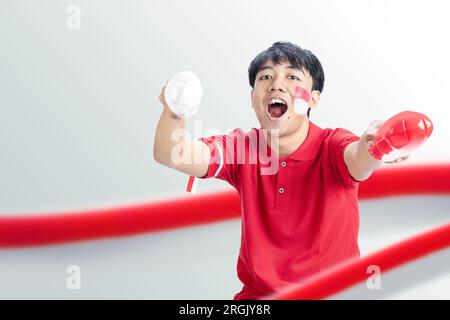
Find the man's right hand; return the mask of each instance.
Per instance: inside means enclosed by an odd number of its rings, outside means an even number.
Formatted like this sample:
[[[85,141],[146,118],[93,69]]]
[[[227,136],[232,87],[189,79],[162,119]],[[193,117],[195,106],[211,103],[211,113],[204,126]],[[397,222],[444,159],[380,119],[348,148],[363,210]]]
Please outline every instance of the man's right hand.
[[[164,108],[164,112],[166,112],[171,118],[176,119],[180,119],[170,108],[167,103],[165,97],[165,91],[168,81],[169,80],[167,80],[165,85],[162,88],[159,96],[159,100],[163,106]]]
[[[159,100],[164,108],[156,129],[153,153],[154,158],[157,162],[192,176],[200,177],[205,176],[209,168],[210,156],[210,151],[208,146],[204,143],[198,140],[187,141],[182,137],[176,141],[172,140],[172,135],[175,130],[184,130],[184,120],[176,115],[167,104],[165,97],[165,90],[168,80],[162,88],[159,96]],[[182,155],[180,159],[186,159],[187,161],[183,163],[175,163],[172,157],[172,152],[174,148],[178,148],[177,154]],[[194,159],[202,159],[197,164]],[[184,156],[184,152],[188,152],[188,156]]]
[[[167,104],[166,100],[165,99],[165,89],[167,85],[168,81],[166,81],[166,83],[162,88],[159,96],[159,100],[163,105],[164,107],[168,107]]]

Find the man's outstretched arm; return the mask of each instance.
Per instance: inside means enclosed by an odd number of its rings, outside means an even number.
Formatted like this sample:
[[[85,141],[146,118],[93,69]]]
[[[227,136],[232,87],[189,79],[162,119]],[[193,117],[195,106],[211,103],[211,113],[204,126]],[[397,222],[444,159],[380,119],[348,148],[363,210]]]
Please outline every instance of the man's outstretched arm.
[[[383,162],[374,158],[369,152],[369,148],[373,142],[372,140],[376,132],[382,125],[384,121],[378,120],[371,123],[366,131],[362,135],[359,140],[350,143],[346,148],[344,152],[344,159],[349,172],[354,179],[359,181],[363,181],[369,178],[374,170]]]

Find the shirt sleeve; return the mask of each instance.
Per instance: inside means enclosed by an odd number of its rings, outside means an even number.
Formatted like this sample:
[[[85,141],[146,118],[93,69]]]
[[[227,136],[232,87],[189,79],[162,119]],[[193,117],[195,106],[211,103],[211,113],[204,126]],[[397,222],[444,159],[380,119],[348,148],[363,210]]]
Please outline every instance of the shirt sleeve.
[[[349,188],[353,188],[357,186],[360,182],[352,177],[346,165],[344,158],[344,151],[347,146],[352,142],[359,140],[359,137],[350,131],[340,128],[336,128],[331,136],[329,143],[329,152],[331,163],[332,168],[335,174],[345,187]]]
[[[219,135],[207,137],[203,137],[198,139],[207,145],[210,151],[210,160],[208,170],[206,175],[202,177],[198,177],[199,179],[216,178],[229,182],[232,186],[236,186],[237,165],[236,164],[236,139],[235,130],[226,135]]]

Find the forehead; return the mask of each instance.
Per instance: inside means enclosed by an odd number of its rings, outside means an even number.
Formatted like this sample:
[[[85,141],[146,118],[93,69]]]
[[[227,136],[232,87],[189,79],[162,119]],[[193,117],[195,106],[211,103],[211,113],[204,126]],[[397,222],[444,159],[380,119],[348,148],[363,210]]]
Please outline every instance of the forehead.
[[[269,60],[260,66],[258,72],[270,70],[277,71],[281,71],[290,70],[290,71],[294,70],[302,73],[309,76],[309,72],[302,67],[300,65],[300,68],[293,65],[287,60],[283,61],[280,61],[280,63],[274,64],[272,60]]]

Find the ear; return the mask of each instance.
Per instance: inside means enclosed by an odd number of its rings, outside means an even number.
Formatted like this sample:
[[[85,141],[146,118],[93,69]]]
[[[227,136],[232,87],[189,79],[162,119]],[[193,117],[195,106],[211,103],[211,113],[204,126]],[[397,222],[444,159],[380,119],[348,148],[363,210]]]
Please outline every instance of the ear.
[[[320,91],[316,90],[314,90],[313,92],[312,90],[311,98],[309,102],[309,107],[312,109],[316,108],[318,106],[320,98]]]
[[[250,92],[251,106],[254,110],[253,99],[253,88]]]

